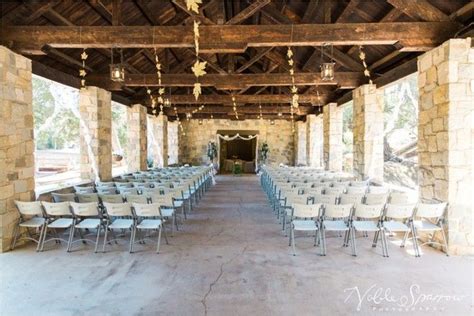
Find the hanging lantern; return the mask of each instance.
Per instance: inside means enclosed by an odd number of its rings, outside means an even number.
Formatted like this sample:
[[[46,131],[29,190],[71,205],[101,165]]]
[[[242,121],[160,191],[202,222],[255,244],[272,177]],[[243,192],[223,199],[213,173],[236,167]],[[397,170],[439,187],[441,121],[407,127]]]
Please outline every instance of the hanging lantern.
[[[114,64],[114,60],[113,47],[111,50],[111,55],[110,74],[110,78],[112,81],[119,82],[123,82],[125,79],[125,69],[123,63],[123,59],[122,48],[120,51],[120,63]]]
[[[320,67],[321,73],[321,79],[324,81],[330,81],[334,79],[334,68],[335,64],[332,59],[332,45],[328,44],[324,44],[321,48],[321,63]],[[326,46],[330,46],[331,51],[330,52],[329,62],[325,62],[324,59],[324,50]]]

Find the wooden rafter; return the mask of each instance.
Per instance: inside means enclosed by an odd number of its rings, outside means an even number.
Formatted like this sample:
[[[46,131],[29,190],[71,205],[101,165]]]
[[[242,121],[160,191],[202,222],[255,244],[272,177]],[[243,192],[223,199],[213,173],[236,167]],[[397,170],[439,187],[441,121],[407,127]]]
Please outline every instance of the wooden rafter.
[[[290,86],[292,83],[291,77],[285,73],[273,73],[235,74],[209,74],[199,79],[202,86],[213,86],[219,89],[229,89],[229,90],[242,89],[251,86]],[[345,72],[335,73],[335,79],[332,81],[322,81],[319,73],[295,73],[295,85],[323,85],[336,86],[344,88],[353,88],[359,85],[363,79],[363,73]],[[135,87],[148,86],[152,87],[158,85],[155,74],[129,74],[123,83],[120,84],[109,81],[108,75],[101,75],[91,74],[89,77],[89,83],[100,85],[109,90],[120,90],[122,86]],[[162,74],[162,85],[174,87],[192,87],[195,82],[195,77],[191,74]]]
[[[246,20],[265,6],[271,2],[271,0],[257,0],[255,1],[254,1],[247,7],[229,20],[224,24],[226,24],[230,25],[234,24],[238,24]]]
[[[425,0],[413,0],[409,1],[401,0],[386,0],[393,6],[407,15],[416,20],[429,21],[433,22],[438,21],[448,21],[451,19],[449,17],[437,8]]]

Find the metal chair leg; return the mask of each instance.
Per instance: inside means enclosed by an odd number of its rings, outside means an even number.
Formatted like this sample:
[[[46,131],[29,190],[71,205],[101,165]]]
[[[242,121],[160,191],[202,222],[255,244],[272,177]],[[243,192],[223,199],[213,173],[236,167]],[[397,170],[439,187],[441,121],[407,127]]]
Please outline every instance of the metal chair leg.
[[[95,245],[94,253],[97,253],[99,241],[100,235],[101,230],[102,226],[100,223],[97,229],[97,233]]]
[[[20,230],[19,221],[16,226],[15,224],[14,235],[13,233],[14,239],[13,237],[12,243],[10,248],[12,249],[10,250],[14,250],[18,238],[18,234]]]
[[[291,240],[292,242],[291,241],[293,252],[293,256],[296,256],[295,242],[294,229],[292,226],[290,229]]]
[[[158,255],[160,248],[161,237],[162,231],[162,226],[160,226],[158,233],[157,248],[156,252]]]
[[[104,239],[103,243],[102,252],[105,253],[105,248],[107,240],[108,232],[108,224],[105,228]]]

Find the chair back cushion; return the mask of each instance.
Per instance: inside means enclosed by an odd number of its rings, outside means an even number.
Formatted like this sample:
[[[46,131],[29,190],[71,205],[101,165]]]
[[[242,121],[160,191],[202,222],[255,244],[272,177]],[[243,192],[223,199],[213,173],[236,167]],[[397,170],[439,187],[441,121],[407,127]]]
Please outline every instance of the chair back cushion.
[[[420,217],[433,218],[441,217],[445,211],[447,203],[440,203],[432,204],[424,203],[420,203],[417,205],[416,216]]]

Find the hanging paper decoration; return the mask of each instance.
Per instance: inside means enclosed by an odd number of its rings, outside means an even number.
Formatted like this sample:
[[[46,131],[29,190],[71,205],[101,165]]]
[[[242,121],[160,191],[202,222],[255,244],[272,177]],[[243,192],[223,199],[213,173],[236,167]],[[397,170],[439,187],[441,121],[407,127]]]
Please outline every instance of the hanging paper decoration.
[[[260,120],[263,120],[263,117],[261,104],[259,104],[259,116]]]
[[[199,40],[200,36],[199,29],[199,25],[200,25],[198,21],[194,20],[193,27],[196,61],[192,67],[192,71],[196,77],[196,81],[194,85],[193,92],[194,97],[195,96],[196,101],[202,93],[201,86],[199,82],[199,77],[204,76],[206,73],[205,69],[207,62],[199,62]],[[187,9],[195,12],[199,15],[199,6],[202,2],[202,0],[186,0]]]
[[[371,74],[369,70],[365,58],[366,60],[366,56],[362,46],[359,46],[359,57],[361,60],[364,67],[364,74],[369,80],[369,84],[373,84],[371,77]]]
[[[183,136],[187,135],[186,134],[183,127],[178,115],[177,108],[175,105],[174,108],[173,108],[175,112],[176,118],[178,125],[178,126],[180,129]]]
[[[289,71],[291,79],[292,85],[291,89],[292,97],[291,102],[291,106],[297,108],[299,105],[299,99],[298,90],[295,84],[294,71],[294,64],[293,55],[294,55],[290,47],[288,47],[287,54],[288,63],[290,67]]]
[[[80,88],[82,89],[86,88],[86,82],[85,78],[87,74],[85,67],[85,63],[88,57],[88,54],[86,53],[86,49],[84,48],[82,53],[81,54],[82,67],[79,71],[79,75],[81,78],[80,82],[81,84]]]
[[[202,0],[186,0],[186,6],[189,11],[192,11],[196,13],[197,14],[199,14],[199,5],[202,4]]]
[[[236,102],[235,97],[236,96],[232,95],[232,103],[235,116],[236,119],[240,119],[239,118],[237,110],[237,106]]]

